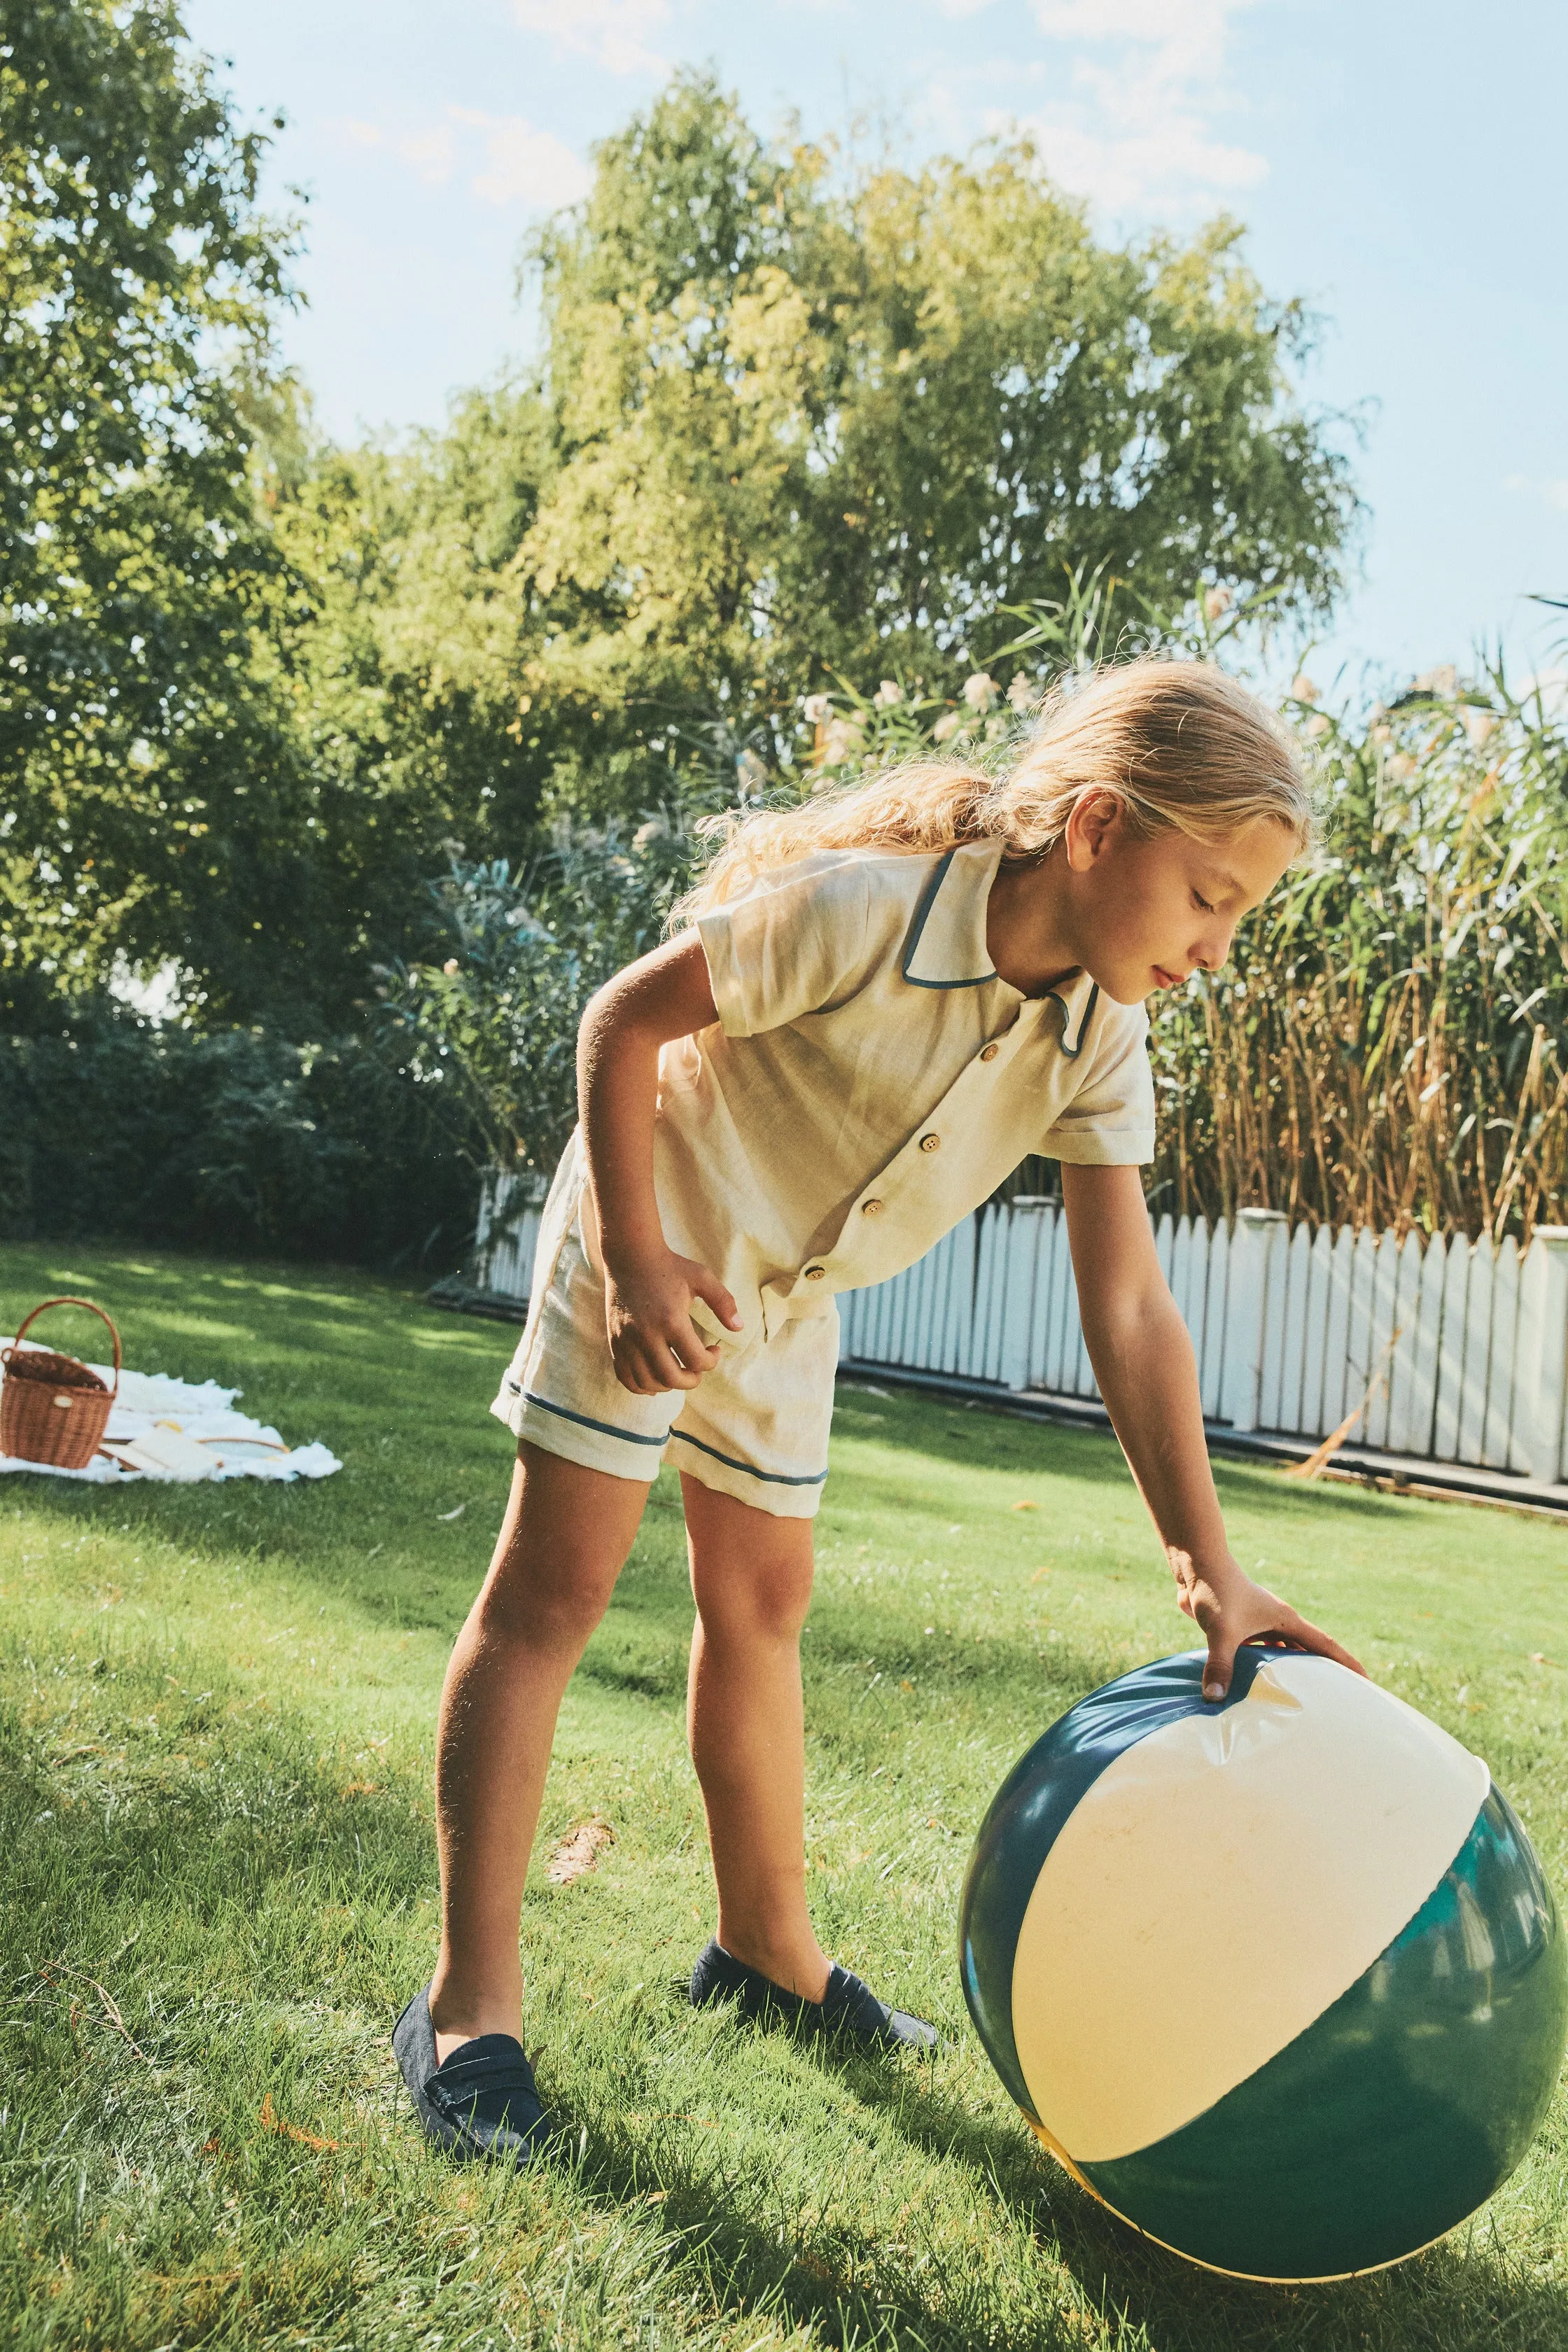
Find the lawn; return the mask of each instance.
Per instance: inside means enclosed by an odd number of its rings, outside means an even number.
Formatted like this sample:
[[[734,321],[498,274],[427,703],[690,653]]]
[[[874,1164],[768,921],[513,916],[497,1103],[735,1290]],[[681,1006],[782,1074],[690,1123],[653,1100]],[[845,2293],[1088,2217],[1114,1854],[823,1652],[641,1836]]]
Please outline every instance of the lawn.
[[[567,2134],[558,2161],[527,2179],[450,2168],[425,2149],[403,2105],[388,2030],[433,1958],[432,1716],[447,1649],[485,1566],[508,1477],[510,1440],[484,1410],[511,1339],[366,1277],[80,1249],[0,1251],[0,1329],[47,1291],[83,1288],[114,1308],[133,1365],[242,1384],[247,1409],[342,1455],[342,1474],[319,1486],[130,1487],[118,1495],[30,1476],[0,1481],[0,2341],[21,2347],[401,2347],[804,2345],[1260,2352],[1266,2347],[1551,2347],[1568,2346],[1568,2108],[1561,2099],[1531,2160],[1483,2216],[1417,2262],[1360,2284],[1283,2293],[1196,2273],[1114,2222],[1041,2155],[993,2076],[965,2018],[953,1960],[956,1902],[973,1830],[1004,1769],[1053,1717],[1092,1685],[1186,1640],[1121,1459],[1109,1441],[921,1398],[842,1391],[807,1639],[810,1877],[824,1942],[884,1991],[942,2021],[952,2045],[928,2069],[823,2053],[684,2006],[678,1983],[710,1928],[703,1830],[680,1727],[689,1604],[675,1482],[661,1479],[616,1601],[568,1697],[525,1916],[531,2050]],[[1269,1469],[1219,1469],[1237,1555],[1352,1643],[1376,1675],[1484,1753],[1568,1892],[1568,1526],[1481,1509],[1285,1484]],[[616,1832],[594,1874],[557,1888],[542,1869],[552,1843],[596,1811]],[[1224,1989],[1173,1983],[1171,2029]]]

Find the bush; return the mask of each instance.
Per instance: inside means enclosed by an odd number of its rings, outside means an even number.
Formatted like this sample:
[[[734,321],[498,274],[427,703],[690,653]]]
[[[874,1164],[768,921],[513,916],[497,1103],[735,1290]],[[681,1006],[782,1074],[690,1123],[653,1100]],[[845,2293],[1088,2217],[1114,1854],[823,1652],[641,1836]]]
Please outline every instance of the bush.
[[[472,1237],[478,1189],[469,1136],[440,1097],[371,1041],[345,1037],[322,1045],[299,1045],[257,1029],[205,1034],[151,1026],[121,1007],[100,1000],[35,1034],[0,1039],[0,1233],[8,1239],[103,1236],[445,1270],[458,1264]]]
[[[456,857],[433,891],[450,952],[445,961],[384,971],[386,1011],[405,1035],[413,1068],[424,1081],[447,1087],[498,1164],[551,1171],[577,1118],[576,1046],[579,1020],[588,999],[606,979],[660,942],[674,902],[691,878],[696,844],[680,812],[658,811],[633,829],[560,825],[549,854],[516,879],[506,859],[473,864]]]

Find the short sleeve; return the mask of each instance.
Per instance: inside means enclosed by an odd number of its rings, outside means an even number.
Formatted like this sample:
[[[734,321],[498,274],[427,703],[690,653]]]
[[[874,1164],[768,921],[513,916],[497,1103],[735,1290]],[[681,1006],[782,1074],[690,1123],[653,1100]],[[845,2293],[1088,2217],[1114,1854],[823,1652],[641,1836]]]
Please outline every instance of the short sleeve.
[[[700,913],[693,924],[703,945],[721,1026],[727,1036],[743,1038],[772,1030],[841,1001],[854,990],[877,958],[870,937],[870,896],[865,860],[842,859],[826,866],[816,859],[764,876],[747,896]]]
[[[1110,1007],[1102,997],[1101,1009],[1115,1015],[1100,1031],[1094,1061],[1082,1087],[1067,1104],[1037,1149],[1041,1156],[1076,1164],[1144,1164],[1153,1159],[1155,1144],[1155,1096],[1147,1047],[1148,1020],[1141,1008]]]

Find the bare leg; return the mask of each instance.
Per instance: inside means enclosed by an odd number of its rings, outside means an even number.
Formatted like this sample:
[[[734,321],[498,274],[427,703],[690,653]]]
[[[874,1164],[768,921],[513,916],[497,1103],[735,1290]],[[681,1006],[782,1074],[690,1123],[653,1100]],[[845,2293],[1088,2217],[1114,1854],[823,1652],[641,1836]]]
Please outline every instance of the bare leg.
[[[811,1591],[813,1563],[810,1522],[773,1517],[682,1476],[697,1620],[690,1655],[688,1717],[690,1749],[702,1789],[719,1899],[718,1940],[726,1950],[805,1999],[821,2000],[830,1969],[812,1927],[805,1901],[804,1840],[804,1723],[799,1639]]]
[[[437,1801],[443,1911],[442,1943],[429,1997],[439,2061],[468,2038],[490,2032],[521,2036],[521,1907],[562,1694],[608,1602],[643,1512],[647,1486],[583,1468],[524,1443],[520,1448],[510,1502],[489,1570],[455,1645],[443,1688],[437,1735]]]

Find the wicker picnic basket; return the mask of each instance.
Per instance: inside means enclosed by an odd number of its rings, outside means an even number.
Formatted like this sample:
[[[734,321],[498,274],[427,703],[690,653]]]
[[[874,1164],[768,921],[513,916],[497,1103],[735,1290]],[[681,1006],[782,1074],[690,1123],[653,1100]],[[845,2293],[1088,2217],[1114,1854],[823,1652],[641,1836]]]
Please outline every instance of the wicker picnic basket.
[[[118,1390],[121,1359],[121,1338],[110,1316],[91,1301],[64,1296],[44,1301],[26,1317],[12,1342],[0,1351],[0,1455],[66,1469],[85,1469],[100,1447]],[[114,1382],[112,1390],[85,1364],[68,1355],[35,1346],[25,1350],[20,1344],[33,1323],[46,1311],[63,1306],[81,1307],[101,1318],[113,1339]]]

